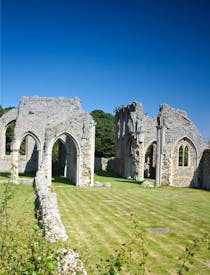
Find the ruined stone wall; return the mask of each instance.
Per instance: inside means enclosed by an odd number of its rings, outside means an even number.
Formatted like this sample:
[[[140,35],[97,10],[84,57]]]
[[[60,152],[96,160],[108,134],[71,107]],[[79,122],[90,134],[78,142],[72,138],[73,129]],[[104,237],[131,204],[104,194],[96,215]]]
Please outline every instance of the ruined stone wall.
[[[18,173],[26,171],[42,170],[44,174],[44,180],[47,185],[51,185],[52,165],[52,150],[54,142],[65,135],[65,146],[67,149],[67,160],[66,175],[78,185],[83,186],[93,185],[94,167],[95,131],[95,124],[91,116],[83,111],[78,98],[44,98],[36,97],[23,97],[20,102],[18,109],[12,110],[0,118],[0,138],[1,142],[0,153],[0,171],[12,171],[12,180],[18,183]],[[5,134],[8,123],[14,120],[16,121],[10,156],[5,156]],[[26,155],[20,156],[19,152],[22,141],[26,138]]]
[[[158,171],[159,177],[159,185],[190,186],[197,187],[199,183],[198,182],[198,165],[200,161],[203,151],[205,147],[200,135],[194,124],[190,120],[185,112],[180,110],[175,109],[166,104],[160,106],[158,118],[158,138],[157,142],[158,146],[158,150],[157,163],[159,163]],[[179,149],[181,145],[188,147],[189,153],[189,160],[187,165],[179,166]]]
[[[199,178],[201,185],[202,188],[210,190],[210,149],[206,149],[203,153],[202,160],[200,166],[200,171]]]
[[[116,172],[122,176],[127,177],[131,177],[138,180],[144,180],[144,170],[147,164],[145,161],[145,155],[150,145],[153,145],[153,153],[152,160],[147,160],[152,164],[152,168],[156,177],[156,185],[186,186],[199,187],[199,171],[198,166],[205,146],[198,131],[195,126],[190,120],[185,112],[180,110],[175,109],[166,104],[161,105],[157,119],[143,114],[142,105],[136,102],[134,102],[126,106],[119,107],[116,112],[115,120],[116,122],[116,157],[117,163]],[[185,150],[182,155],[183,163],[179,164],[180,155],[179,151],[181,146]],[[184,163],[184,153],[187,154],[187,162]]]
[[[156,128],[155,126],[156,122],[155,118],[148,116],[143,114],[143,112],[141,104],[137,102],[134,102],[126,106],[123,106],[117,109],[115,117],[116,125],[116,157],[117,163],[116,172],[122,176],[126,177],[130,177],[141,181],[144,177],[144,158],[146,149],[152,142],[156,140]]]
[[[12,109],[0,117],[0,171],[3,172],[10,172],[11,168],[11,155],[6,155],[6,136],[5,136],[8,125],[13,121],[16,121],[17,117],[17,114],[18,110],[16,109]]]
[[[95,157],[95,160],[94,171],[115,171],[115,157],[106,158],[102,157]]]

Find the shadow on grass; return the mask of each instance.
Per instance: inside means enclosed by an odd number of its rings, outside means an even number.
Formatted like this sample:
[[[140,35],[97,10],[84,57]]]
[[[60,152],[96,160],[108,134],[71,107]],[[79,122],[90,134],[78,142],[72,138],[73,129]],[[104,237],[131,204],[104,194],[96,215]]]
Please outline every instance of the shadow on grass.
[[[144,181],[138,181],[131,179],[121,178],[121,180],[117,179],[115,180],[122,183],[128,183],[141,185],[143,182]]]
[[[10,178],[10,173],[6,172],[1,172],[0,175],[0,177]]]
[[[22,173],[19,173],[20,178],[21,177],[25,177],[34,178],[36,176],[36,172],[26,172]]]
[[[101,171],[95,171],[95,174],[99,176],[108,177],[119,178],[121,178],[124,179],[116,173],[114,172],[109,171],[105,171],[99,170]]]
[[[118,175],[117,173],[109,171],[105,171],[99,170],[101,171],[96,171],[95,174],[99,176],[107,177],[111,177],[115,179],[115,181],[123,183],[125,182],[126,183],[139,184],[139,185],[143,182],[141,181],[137,181],[133,179],[131,179],[123,178],[123,177]]]
[[[75,186],[76,184],[67,178],[66,178],[62,176],[55,176],[52,178],[52,182],[55,183],[55,182],[58,183],[62,183],[67,185],[71,185]]]

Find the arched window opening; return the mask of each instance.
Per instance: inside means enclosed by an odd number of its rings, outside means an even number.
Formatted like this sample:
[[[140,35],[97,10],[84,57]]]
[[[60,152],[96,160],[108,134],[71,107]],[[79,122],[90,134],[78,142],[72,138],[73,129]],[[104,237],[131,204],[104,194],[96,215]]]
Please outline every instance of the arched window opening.
[[[78,158],[78,149],[76,146],[75,142],[72,137],[68,134],[65,133],[58,137],[58,138],[54,143],[52,149],[52,171],[53,181],[59,180],[69,184],[77,184],[78,180],[78,170],[79,168],[77,164]]]
[[[178,164],[180,166],[188,166],[189,160],[189,149],[187,145],[184,147],[182,144],[179,148]]]
[[[19,166],[19,172],[22,173],[30,173],[32,176],[38,169],[38,164],[39,154],[37,148],[37,142],[34,137],[29,134],[27,134],[27,135],[23,137],[19,150],[20,159]]]
[[[188,166],[189,156],[189,151],[188,146],[185,146],[184,153],[184,166]]]
[[[150,178],[155,179],[156,177],[156,142],[154,142],[147,148],[145,156],[144,177],[146,178]]]
[[[5,135],[6,135],[6,140],[5,153],[6,155],[10,155],[11,153],[11,144],[13,139],[14,133],[15,123],[17,122],[13,121],[9,123],[7,127]]]
[[[182,144],[179,148],[179,153],[178,164],[179,166],[183,166],[183,147]]]
[[[66,150],[65,146],[61,140],[59,138],[54,144],[52,151],[52,175],[55,176],[65,176],[65,172],[66,156]]]
[[[19,154],[22,155],[26,155],[26,137],[25,137],[22,142],[20,147]]]

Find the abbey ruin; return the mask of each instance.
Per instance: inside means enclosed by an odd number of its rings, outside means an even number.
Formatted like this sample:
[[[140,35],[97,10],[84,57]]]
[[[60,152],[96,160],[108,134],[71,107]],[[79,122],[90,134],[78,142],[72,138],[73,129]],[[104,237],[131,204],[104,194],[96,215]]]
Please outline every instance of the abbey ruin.
[[[115,115],[116,125],[116,150],[115,169],[117,173],[126,178],[133,178],[141,182],[146,178],[151,178],[155,179],[156,186],[166,185],[171,186],[180,186],[210,189],[210,152],[207,148],[207,145],[203,142],[199,133],[195,126],[187,116],[186,112],[175,109],[166,104],[161,105],[159,111],[157,118],[152,117],[144,114],[141,104],[136,102],[118,108]]]
[[[11,172],[12,182],[18,183],[19,172],[37,172],[44,185],[51,186],[52,174],[58,172],[72,181],[78,186],[94,186],[94,160],[95,138],[95,123],[90,115],[82,110],[79,99],[30,97],[22,97],[18,109],[12,109],[0,118],[0,172]],[[184,111],[175,109],[166,104],[161,105],[157,118],[152,117],[144,114],[141,104],[136,101],[128,105],[119,107],[116,111],[115,117],[116,123],[116,155],[112,167],[115,172],[124,177],[142,181],[147,178],[155,179],[156,186],[166,185],[171,186],[186,186],[210,189],[210,153],[195,126]],[[14,136],[9,148],[6,139],[6,132],[10,125],[15,122]],[[57,145],[58,159],[53,162],[52,152],[55,144]],[[23,141],[25,146],[24,153],[20,153]]]
[[[0,172],[11,172],[11,177],[13,182],[17,183],[20,172],[38,172],[42,177],[43,184],[50,186],[54,167],[52,165],[52,152],[54,144],[57,142],[59,157],[54,168],[62,171],[63,175],[70,179],[78,186],[93,186],[94,166],[95,127],[95,123],[90,115],[82,110],[80,104],[80,100],[77,98],[67,99],[69,98],[53,98],[31,97],[23,97],[21,100],[17,109],[12,109],[0,118]],[[8,148],[6,140],[6,132],[9,125],[15,121],[14,134],[12,142]],[[25,146],[23,154],[20,154],[20,149],[23,142]]]

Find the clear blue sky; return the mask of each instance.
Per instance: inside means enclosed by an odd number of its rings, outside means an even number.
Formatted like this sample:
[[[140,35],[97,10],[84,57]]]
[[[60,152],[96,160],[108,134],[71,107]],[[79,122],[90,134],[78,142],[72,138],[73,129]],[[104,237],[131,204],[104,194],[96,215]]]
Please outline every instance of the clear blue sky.
[[[61,96],[71,97],[76,96],[81,99],[83,108],[89,112],[95,109],[100,109],[112,113],[115,107],[135,101],[141,101],[145,113],[156,115],[160,104],[167,103],[176,108],[183,109],[187,111],[189,117],[193,120],[205,140],[210,139],[210,0],[202,0],[89,0],[1,0],[1,81],[0,104],[4,106],[17,106],[21,96],[39,95],[56,97]]]

